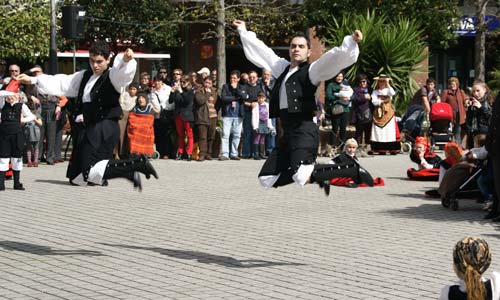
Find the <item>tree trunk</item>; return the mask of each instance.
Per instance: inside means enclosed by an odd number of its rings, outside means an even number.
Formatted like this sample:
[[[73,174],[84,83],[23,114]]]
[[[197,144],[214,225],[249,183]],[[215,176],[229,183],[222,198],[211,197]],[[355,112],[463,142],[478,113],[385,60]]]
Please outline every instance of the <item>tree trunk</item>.
[[[217,21],[216,25],[217,39],[217,54],[216,58],[217,66],[217,88],[220,95],[222,87],[226,82],[226,51],[225,28],[225,5],[224,0],[219,0],[217,3]]]
[[[486,33],[486,27],[485,20],[486,6],[489,0],[476,0],[475,3],[476,21],[475,28],[476,32],[474,48],[474,57],[475,79],[485,81],[485,55]]]

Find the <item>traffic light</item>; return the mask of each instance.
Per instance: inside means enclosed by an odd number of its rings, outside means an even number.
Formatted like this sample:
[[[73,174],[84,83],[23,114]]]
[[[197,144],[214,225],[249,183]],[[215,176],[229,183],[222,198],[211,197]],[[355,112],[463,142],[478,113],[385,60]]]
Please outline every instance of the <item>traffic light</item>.
[[[66,6],[62,7],[62,37],[69,39],[80,39],[84,38],[84,23],[85,11],[82,6],[77,6],[73,5],[71,6]]]

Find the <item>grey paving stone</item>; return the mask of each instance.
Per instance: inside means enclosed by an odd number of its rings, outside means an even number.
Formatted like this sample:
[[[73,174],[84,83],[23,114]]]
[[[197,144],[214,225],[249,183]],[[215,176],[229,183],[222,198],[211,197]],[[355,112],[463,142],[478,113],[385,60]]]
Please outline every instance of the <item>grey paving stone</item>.
[[[382,187],[353,189],[333,187],[328,199],[316,186],[299,187],[292,185],[278,189],[264,190],[258,184],[257,175],[262,163],[248,160],[223,162],[213,161],[202,164],[172,161],[152,161],[160,175],[160,180],[143,180],[144,189],[142,193],[133,190],[129,182],[119,179],[110,181],[109,187],[74,187],[67,184],[64,177],[66,164],[25,169],[21,175],[27,190],[22,193],[9,188],[0,194],[0,273],[0,295],[6,299],[336,299],[436,299],[442,286],[454,281],[451,252],[454,243],[466,235],[478,235],[486,238],[495,253],[500,247],[496,225],[482,221],[484,213],[474,200],[460,200],[460,210],[455,212],[442,207],[439,201],[422,197],[425,190],[437,186],[432,182],[413,182],[405,179],[406,169],[412,165],[407,155],[362,158],[361,163],[375,176],[384,178],[386,185]],[[500,262],[494,254],[490,270],[499,270]]]

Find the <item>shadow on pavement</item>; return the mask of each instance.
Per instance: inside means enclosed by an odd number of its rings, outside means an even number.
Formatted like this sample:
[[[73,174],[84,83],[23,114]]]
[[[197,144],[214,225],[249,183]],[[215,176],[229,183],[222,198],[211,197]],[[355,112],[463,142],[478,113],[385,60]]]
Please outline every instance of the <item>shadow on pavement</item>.
[[[424,219],[438,221],[468,221],[469,223],[482,222],[489,222],[482,219],[486,213],[474,202],[475,205],[469,204],[462,206],[456,211],[442,207],[440,200],[434,204],[425,204],[414,207],[381,211],[380,213],[393,216],[399,218],[403,218]],[[466,199],[462,202],[468,201]]]
[[[300,266],[306,264],[283,262],[275,262],[260,260],[238,260],[229,256],[224,256],[214,255],[207,253],[195,251],[177,250],[153,247],[145,247],[126,245],[115,244],[99,243],[108,246],[121,248],[153,251],[154,252],[171,257],[180,259],[195,260],[201,263],[210,264],[215,264],[231,268],[252,268],[261,267],[284,266]]]
[[[35,182],[46,183],[60,185],[70,185],[70,184],[68,180],[59,180],[41,179],[36,179]]]
[[[11,241],[0,241],[0,249],[11,251],[17,251],[39,255],[74,255],[97,256],[105,256],[101,252],[97,251],[81,250],[60,250],[54,249],[50,247],[27,243]]]
[[[395,179],[405,181],[409,181],[411,180],[407,177],[403,176],[387,176],[383,178],[386,179]]]
[[[487,237],[500,239],[500,234],[483,234],[480,236],[484,236]],[[499,223],[492,223],[498,226],[497,227],[500,225]]]
[[[438,197],[438,199],[434,198],[427,198],[424,193],[408,193],[394,194],[388,193],[387,196],[402,198],[406,198],[421,199],[425,199],[441,201]]]

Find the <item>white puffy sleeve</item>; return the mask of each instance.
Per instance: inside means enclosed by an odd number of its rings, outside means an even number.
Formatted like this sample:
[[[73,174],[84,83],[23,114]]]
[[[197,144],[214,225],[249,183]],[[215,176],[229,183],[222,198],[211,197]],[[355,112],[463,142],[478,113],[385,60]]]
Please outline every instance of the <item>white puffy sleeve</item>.
[[[372,104],[375,106],[380,106],[382,104],[382,100],[381,100],[378,98],[379,90],[373,90],[372,95],[371,93]]]
[[[84,71],[80,71],[70,75],[63,74],[51,75],[43,74],[39,76],[35,77],[30,77],[32,84],[36,84],[41,92],[45,94],[58,96],[75,97],[77,96],[79,87],[81,82],[83,78]]]
[[[262,41],[257,38],[255,33],[240,27],[238,30],[242,43],[244,52],[247,59],[258,67],[269,70],[275,78],[279,77],[290,63],[285,59],[280,57],[270,48]]]
[[[129,85],[132,81],[136,72],[137,62],[134,58],[128,62],[123,62],[123,54],[118,54],[115,59],[112,67],[109,74],[110,80],[114,87],[117,92],[121,93],[123,88]]]
[[[358,45],[351,36],[344,37],[342,45],[331,49],[325,53],[317,60],[312,63],[309,69],[309,76],[311,81],[314,85],[318,85],[321,81],[329,79],[337,75],[340,71],[356,62],[359,55],[359,50]]]
[[[392,100],[392,97],[396,95],[396,93],[392,87],[390,86],[388,89],[388,95]]]

